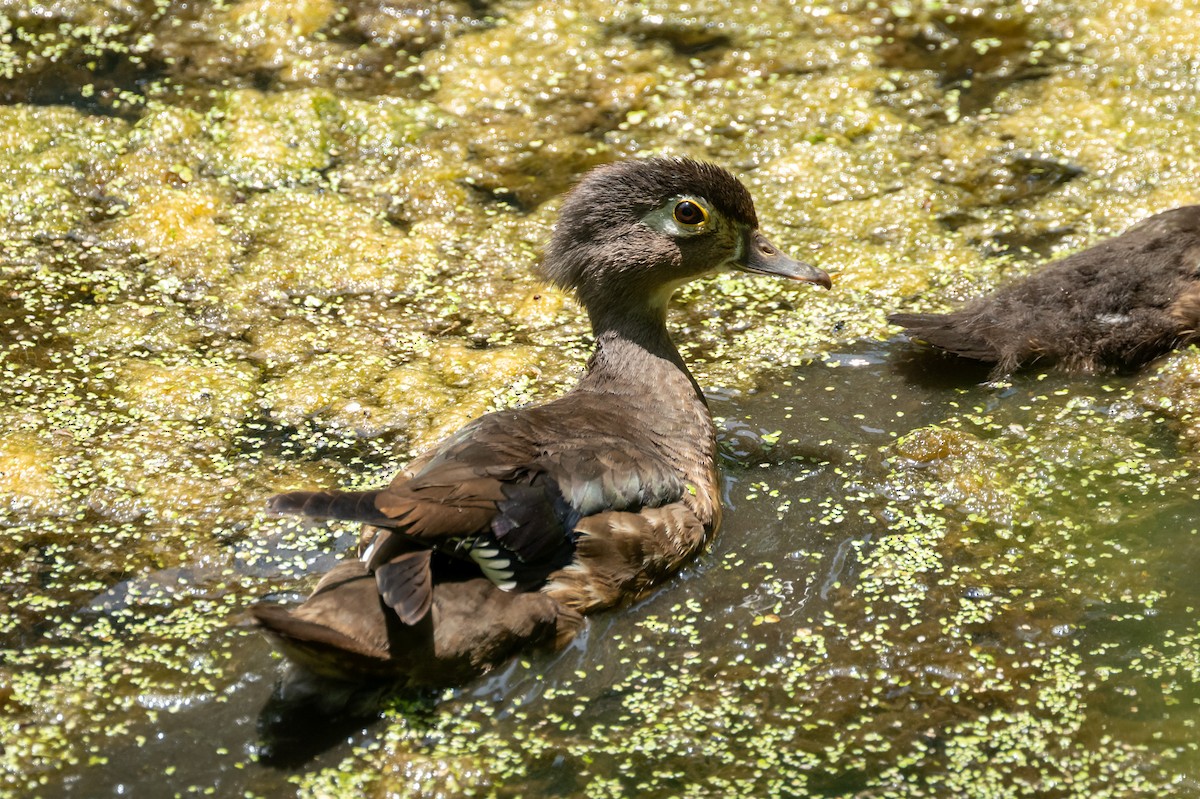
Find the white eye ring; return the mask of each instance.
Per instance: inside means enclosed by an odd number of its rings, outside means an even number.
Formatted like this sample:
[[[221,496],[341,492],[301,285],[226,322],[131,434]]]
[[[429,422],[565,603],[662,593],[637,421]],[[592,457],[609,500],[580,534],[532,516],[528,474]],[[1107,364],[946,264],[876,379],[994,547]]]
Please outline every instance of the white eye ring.
[[[689,237],[707,234],[722,227],[722,218],[716,215],[709,200],[693,195],[681,194],[670,198],[643,216],[641,222],[658,233],[674,237]]]

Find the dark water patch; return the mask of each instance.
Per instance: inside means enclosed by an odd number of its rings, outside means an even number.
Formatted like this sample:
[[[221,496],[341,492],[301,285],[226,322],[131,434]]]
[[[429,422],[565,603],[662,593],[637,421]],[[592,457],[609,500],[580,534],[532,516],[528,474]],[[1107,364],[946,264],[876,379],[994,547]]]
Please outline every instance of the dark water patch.
[[[377,733],[386,696],[397,693],[386,685],[361,684],[351,685],[313,678],[308,682],[286,674],[276,685],[257,716],[255,753],[259,764],[272,769],[294,770],[311,766],[323,756],[349,741],[363,742]],[[414,700],[405,704],[407,716],[415,718],[419,713]]]
[[[732,44],[732,38],[715,22],[650,14],[629,16],[611,27],[614,32],[644,43],[661,42],[667,44],[677,55],[699,58],[706,61],[719,59]]]
[[[965,358],[903,337],[898,337],[892,340],[897,343],[897,349],[892,362],[897,378],[932,390],[958,388],[980,384],[988,379],[992,365],[977,360]]]
[[[144,59],[145,43],[139,39],[162,11],[150,2],[105,6],[82,2],[32,5],[16,4],[5,17],[5,42],[11,78],[0,83],[0,104],[26,103],[44,105],[67,105],[92,114],[136,118],[147,87],[162,75]]]
[[[1061,252],[1068,237],[1078,232],[1073,227],[1063,226],[1043,226],[1014,224],[994,227],[992,233],[981,243],[983,252],[997,256],[1010,256],[1024,260],[1042,260]]]
[[[987,163],[956,165],[934,175],[939,182],[964,188],[971,193],[976,205],[984,207],[1003,208],[1043,195],[1068,182],[1086,174],[1082,167],[1037,153],[1001,151],[991,155]],[[939,218],[943,225],[952,230],[959,228],[953,215]]]
[[[15,8],[8,20],[6,44],[13,76],[0,87],[0,102],[67,105],[89,113],[137,119],[150,96],[165,100],[183,96],[203,107],[207,89],[252,88],[275,91],[306,87],[322,87],[377,96],[429,93],[417,64],[419,55],[451,38],[495,24],[484,4],[448,0],[430,3],[361,2],[338,5],[318,3],[280,9],[267,5],[134,2],[118,6],[84,1]],[[298,61],[309,65],[309,69],[294,69]]]
[[[1082,167],[1037,153],[1015,152],[1008,148],[1003,148],[976,162],[965,162],[943,167],[934,173],[934,179],[957,190],[961,198],[957,209],[938,216],[938,222],[946,229],[960,234],[986,257],[1010,255],[1020,258],[1046,257],[1073,232],[1072,227],[1039,219],[1025,213],[1037,201],[1087,174]]]
[[[0,103],[7,104],[21,103],[48,106],[65,106],[90,115],[135,121],[142,116],[144,99],[151,84],[160,79],[160,73],[131,67],[112,54],[88,65],[56,64],[53,69],[38,70],[34,75],[23,75],[19,80],[6,81],[7,87],[0,91]]]

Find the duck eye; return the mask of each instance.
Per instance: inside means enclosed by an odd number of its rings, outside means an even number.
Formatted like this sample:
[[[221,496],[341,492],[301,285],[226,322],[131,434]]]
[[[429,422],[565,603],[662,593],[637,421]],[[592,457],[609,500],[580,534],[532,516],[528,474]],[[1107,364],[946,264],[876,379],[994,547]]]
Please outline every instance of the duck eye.
[[[708,215],[704,208],[696,203],[688,200],[683,200],[676,205],[673,214],[675,221],[683,225],[691,227],[695,227],[705,223],[708,219]]]

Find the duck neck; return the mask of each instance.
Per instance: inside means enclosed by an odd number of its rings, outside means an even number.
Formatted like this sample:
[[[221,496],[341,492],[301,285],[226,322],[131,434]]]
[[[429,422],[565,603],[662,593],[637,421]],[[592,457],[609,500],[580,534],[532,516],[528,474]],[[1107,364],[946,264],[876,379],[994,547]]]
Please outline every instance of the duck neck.
[[[691,488],[682,500],[711,533],[719,523],[720,513],[716,455],[715,427],[705,397],[667,333],[665,308],[640,314],[626,311],[618,317],[605,317],[591,313],[597,348],[588,363],[588,372],[574,391],[603,395],[605,405],[617,405],[622,423],[642,432],[640,440],[678,470],[681,476]]]
[[[666,324],[665,303],[662,307],[626,308],[619,315],[589,312],[596,341],[596,348],[588,364],[588,373],[579,387],[619,394],[629,393],[651,402],[676,399],[706,404],[702,393],[669,335]]]

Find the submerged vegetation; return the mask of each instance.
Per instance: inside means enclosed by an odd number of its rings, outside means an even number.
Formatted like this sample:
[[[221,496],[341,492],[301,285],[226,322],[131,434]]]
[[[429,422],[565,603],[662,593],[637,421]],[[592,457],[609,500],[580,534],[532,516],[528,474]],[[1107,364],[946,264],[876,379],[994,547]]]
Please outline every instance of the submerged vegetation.
[[[1200,539],[1199,352],[1179,351],[1134,377],[1022,374],[998,384],[951,361],[909,360],[882,319],[890,310],[942,308],[1164,209],[1200,200],[1200,10],[1185,1],[727,4],[467,2],[0,2],[0,675],[0,791],[16,796],[183,794],[339,796],[576,795],[585,796],[1200,797]],[[729,512],[711,553],[644,603],[592,618],[585,638],[558,657],[535,653],[462,690],[392,699],[381,723],[352,729],[295,772],[264,767],[256,718],[281,667],[241,614],[253,600],[302,595],[354,540],[351,528],[265,517],[264,497],[287,487],[380,485],[409,456],[484,411],[550,396],[575,380],[587,355],[586,319],[530,275],[562,191],[588,166],[649,151],[720,161],[745,178],[771,239],[836,274],[830,294],[727,276],[687,287],[672,313],[675,334],[722,422]]]

